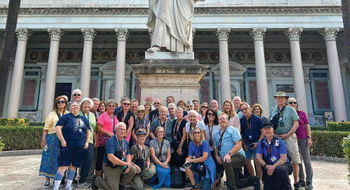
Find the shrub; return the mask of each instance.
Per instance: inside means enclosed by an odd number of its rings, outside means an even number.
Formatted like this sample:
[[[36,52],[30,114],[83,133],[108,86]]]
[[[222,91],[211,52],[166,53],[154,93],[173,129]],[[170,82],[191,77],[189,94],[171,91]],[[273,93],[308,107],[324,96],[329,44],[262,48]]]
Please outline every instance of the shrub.
[[[326,127],[311,127],[311,130],[314,131],[326,131],[329,129]]]
[[[4,148],[5,144],[2,142],[2,138],[0,136],[0,153]]]
[[[329,131],[350,131],[350,122],[327,122],[327,127]]]
[[[40,149],[41,138],[42,138],[43,127],[35,127],[37,126],[29,127],[19,127],[7,126],[3,126],[1,127],[0,128],[0,137],[2,137],[2,140],[4,144],[5,142],[4,150],[19,150],[36,149]]]
[[[313,144],[311,147],[311,155],[318,156],[339,157],[344,157],[344,154],[342,148],[343,138],[349,136],[350,132],[340,131],[312,131],[312,136]]]
[[[29,119],[17,118],[0,118],[0,126],[18,126],[22,127],[25,126],[29,126]]]
[[[45,125],[45,123],[43,122],[30,122],[29,124],[30,128],[32,126],[40,126],[44,127]]]
[[[343,144],[342,144],[344,155],[345,153],[345,157],[347,161],[349,173],[350,173],[350,133],[348,136],[343,139]],[[348,177],[350,176],[349,174]],[[349,177],[348,179],[350,179]],[[350,181],[349,182],[350,184]]]

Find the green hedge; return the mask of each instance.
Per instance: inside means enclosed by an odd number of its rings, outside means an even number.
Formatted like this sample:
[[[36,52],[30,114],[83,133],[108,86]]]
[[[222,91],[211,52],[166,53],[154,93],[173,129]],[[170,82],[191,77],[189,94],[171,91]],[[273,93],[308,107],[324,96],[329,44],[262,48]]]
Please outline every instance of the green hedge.
[[[19,127],[29,126],[29,119],[17,118],[11,119],[13,118],[0,118],[0,126],[21,126]]]
[[[326,127],[311,127],[311,130],[314,131],[328,131],[328,128]]]
[[[35,126],[40,126],[44,127],[45,125],[45,123],[43,122],[30,122],[29,125],[30,127]]]
[[[344,152],[343,154],[342,146],[343,138],[349,136],[350,132],[346,131],[312,131],[312,136],[313,144],[311,147],[311,155],[317,156],[338,157],[344,157]]]
[[[327,122],[327,129],[330,131],[350,131],[350,122]]]
[[[40,145],[43,131],[43,127],[35,127],[37,126],[29,127],[17,127],[7,126],[4,126],[0,127],[0,137],[2,137],[2,141],[5,145],[4,150],[18,150],[37,149],[41,149]]]

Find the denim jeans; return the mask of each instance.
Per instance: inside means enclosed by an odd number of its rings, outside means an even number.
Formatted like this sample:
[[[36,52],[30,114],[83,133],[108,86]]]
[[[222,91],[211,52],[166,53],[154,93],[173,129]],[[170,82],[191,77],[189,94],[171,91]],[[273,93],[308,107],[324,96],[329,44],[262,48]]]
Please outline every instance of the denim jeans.
[[[310,151],[310,147],[308,147],[307,139],[298,139],[298,143],[300,155],[302,162],[303,163],[299,164],[299,178],[300,180],[305,182],[305,178],[304,174],[303,165],[305,166],[306,180],[306,182],[308,182],[312,183],[313,172],[311,164]]]
[[[83,183],[86,182],[88,176],[92,161],[93,157],[93,155],[94,145],[91,143],[89,143],[89,145],[87,149],[85,150],[85,154],[81,168],[80,172],[80,176],[79,183]]]

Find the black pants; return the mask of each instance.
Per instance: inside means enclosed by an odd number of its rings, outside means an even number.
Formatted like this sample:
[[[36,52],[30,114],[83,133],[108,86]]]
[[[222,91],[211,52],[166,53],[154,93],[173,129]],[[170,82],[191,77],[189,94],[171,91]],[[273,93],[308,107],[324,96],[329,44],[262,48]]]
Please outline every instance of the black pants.
[[[264,190],[289,190],[293,189],[291,187],[289,176],[292,172],[292,167],[291,163],[289,163],[276,167],[272,176],[268,175],[266,170],[265,168],[263,172]]]
[[[210,152],[213,159],[215,163],[216,167],[216,179],[221,179],[223,176],[224,170],[223,165],[219,164],[216,159],[215,155],[215,151],[214,150]]]

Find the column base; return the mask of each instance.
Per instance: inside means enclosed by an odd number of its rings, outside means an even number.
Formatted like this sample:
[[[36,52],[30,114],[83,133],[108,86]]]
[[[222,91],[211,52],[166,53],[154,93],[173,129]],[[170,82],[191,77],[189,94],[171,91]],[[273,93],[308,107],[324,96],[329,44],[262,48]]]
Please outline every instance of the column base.
[[[132,68],[137,77],[141,91],[141,100],[144,100],[146,96],[150,95],[154,98],[152,99],[159,98],[164,104],[166,97],[170,95],[174,97],[176,101],[180,100],[189,101],[194,99],[198,99],[198,95],[200,86],[200,82],[209,67],[198,64],[198,60],[190,59],[147,59],[138,64],[132,65]]]

